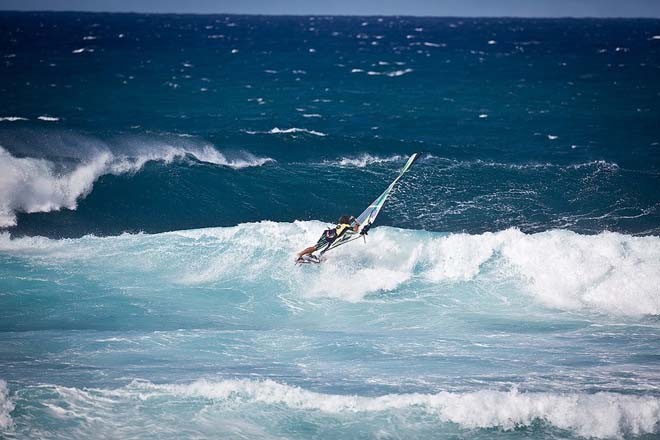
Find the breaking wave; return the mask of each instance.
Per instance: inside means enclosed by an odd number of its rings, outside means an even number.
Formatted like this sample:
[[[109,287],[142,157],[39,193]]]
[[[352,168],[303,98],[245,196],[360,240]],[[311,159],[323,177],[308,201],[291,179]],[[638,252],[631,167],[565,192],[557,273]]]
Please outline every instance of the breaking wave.
[[[222,284],[259,281],[265,285],[281,284],[298,296],[335,298],[350,302],[368,300],[371,295],[396,291],[401,295],[419,288],[432,288],[470,283],[488,286],[504,282],[518,287],[514,289],[503,289],[498,294],[508,298],[527,297],[542,306],[561,310],[629,316],[660,315],[660,237],[652,236],[639,237],[609,232],[593,235],[583,235],[564,230],[554,230],[528,235],[516,229],[480,234],[449,234],[381,227],[371,230],[365,246],[361,240],[341,247],[327,255],[327,261],[318,266],[282,271],[282,267],[291,266],[295,252],[316,241],[326,225],[319,221],[289,223],[259,222],[224,228],[213,228],[148,235],[143,234],[101,238],[89,237],[72,240],[54,240],[38,237],[11,239],[8,234],[0,235],[0,252],[66,256],[66,260],[108,266],[103,251],[107,247],[117,250],[126,247],[119,264],[137,270],[146,265],[171,282],[192,285]],[[129,250],[137,245],[145,251],[135,255]],[[162,251],[175,247],[176,255]]]
[[[452,422],[464,429],[498,428],[509,431],[539,422],[586,437],[607,438],[656,433],[660,419],[660,399],[649,396],[638,396],[607,392],[591,394],[583,393],[521,392],[514,389],[509,391],[481,390],[470,392],[451,392],[395,394],[372,396],[326,394],[271,380],[230,380],[203,380],[182,384],[156,384],[146,381],[135,381],[119,389],[94,389],[82,390],[57,386],[49,387],[60,397],[43,403],[55,417],[97,420],[88,427],[99,427],[100,416],[118,406],[124,411],[138,405],[142,408],[162,405],[165,400],[169,406],[191,403],[203,414],[212,411],[224,412],[227,404],[239,407],[258,405],[272,417],[281,417],[281,406],[297,411],[318,411],[326,416],[361,417],[365,414],[387,412],[396,414],[396,418],[405,426],[413,426],[408,421],[422,414],[430,416],[440,423]],[[149,411],[139,411],[143,418]]]
[[[90,156],[79,160],[74,164],[60,164],[46,158],[24,157],[15,156],[0,146],[0,227],[8,227],[16,224],[16,212],[32,213],[57,211],[63,208],[76,209],[78,200],[88,195],[99,177],[110,174],[115,175],[138,172],[148,162],[154,161],[168,164],[176,160],[180,160],[190,157],[197,161],[237,169],[264,165],[274,159],[257,157],[247,152],[239,152],[230,158],[210,145],[176,145],[160,143],[146,146],[125,154],[116,153],[107,148],[96,149]]]

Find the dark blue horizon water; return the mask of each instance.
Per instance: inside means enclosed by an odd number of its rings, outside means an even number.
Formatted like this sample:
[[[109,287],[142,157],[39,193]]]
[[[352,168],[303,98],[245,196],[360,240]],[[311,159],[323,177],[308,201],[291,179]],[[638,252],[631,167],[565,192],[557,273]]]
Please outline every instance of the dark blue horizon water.
[[[660,20],[367,17],[318,17],[0,12],[0,438],[87,439],[91,438],[382,439],[413,438],[538,439],[619,438],[652,439],[660,435],[660,68]],[[423,153],[388,201],[368,237],[331,251],[323,265],[293,266],[295,252],[317,240],[324,227],[343,214],[358,214],[391,182],[410,153]]]
[[[376,196],[404,159],[361,167],[334,167],[343,160],[367,156],[381,160],[421,151],[432,157],[420,163],[406,199],[388,206],[381,219],[384,224],[437,231],[483,232],[515,227],[531,232],[561,227],[589,234],[607,230],[636,234],[657,234],[659,221],[660,147],[660,74],[660,20],[414,18],[408,17],[294,17],[2,12],[0,16],[3,60],[1,92],[3,117],[21,117],[29,120],[0,121],[0,146],[16,157],[44,158],[68,170],[104,151],[135,157],[151,154],[156,160],[169,145],[187,149],[206,143],[224,154],[246,153],[275,160],[260,167],[240,170],[203,164],[150,162],[137,173],[99,171],[91,191],[79,194],[77,210],[26,214],[21,212],[44,210],[14,200],[7,209],[19,215],[14,235],[79,236],[86,234],[112,235],[127,231],[159,232],[186,228],[235,225],[246,221],[310,219],[333,220],[343,212],[358,212]],[[311,130],[287,133],[269,134],[274,129]],[[40,116],[54,117],[57,121],[38,120]]]

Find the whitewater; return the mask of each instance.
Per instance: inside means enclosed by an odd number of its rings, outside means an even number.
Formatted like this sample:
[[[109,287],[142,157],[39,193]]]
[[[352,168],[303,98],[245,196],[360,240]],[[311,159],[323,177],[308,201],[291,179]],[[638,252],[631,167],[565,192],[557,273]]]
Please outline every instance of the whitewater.
[[[323,428],[322,436],[356,435],[348,426],[367,436],[450,434],[468,430],[478,437],[518,430],[529,434],[613,438],[656,433],[660,417],[660,398],[654,397],[660,378],[647,363],[657,358],[659,300],[660,238],[608,233],[589,236],[558,230],[528,235],[515,229],[477,235],[436,233],[385,227],[373,228],[366,241],[340,247],[323,265],[292,270],[293,255],[302,243],[313,241],[325,225],[314,220],[290,223],[258,222],[223,228],[55,240],[42,237],[0,238],[4,292],[0,298],[4,317],[2,420],[5,435],[56,438],[117,435],[167,437],[185,432],[192,436],[307,437],[291,417],[313,420]],[[18,369],[43,342],[53,346],[32,372]],[[84,367],[88,372],[70,382],[70,370]],[[164,411],[174,418],[162,425]],[[62,346],[65,331],[73,341]],[[25,409],[12,416],[16,405]]]

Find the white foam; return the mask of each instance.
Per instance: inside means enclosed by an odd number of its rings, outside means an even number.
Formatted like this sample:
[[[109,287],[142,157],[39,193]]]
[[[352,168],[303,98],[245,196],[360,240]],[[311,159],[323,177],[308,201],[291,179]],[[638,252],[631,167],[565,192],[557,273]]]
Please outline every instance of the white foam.
[[[295,127],[286,129],[281,129],[276,127],[268,131],[268,133],[273,134],[282,134],[301,133],[305,133],[323,137],[328,135],[318,131],[310,130],[303,128],[299,128]]]
[[[619,170],[620,168],[618,164],[613,162],[608,162],[604,160],[595,160],[591,161],[582,163],[572,164],[567,166],[568,169],[573,169],[592,168],[592,167],[600,169],[600,170],[615,171]]]
[[[0,121],[16,122],[17,121],[24,121],[28,120],[27,118],[15,116],[8,116],[6,117],[0,117]]]
[[[4,380],[0,380],[0,430],[5,430],[9,428],[14,424],[10,415],[14,408],[14,404],[9,397],[9,392],[7,384]]]
[[[341,166],[344,167],[354,167],[363,168],[370,165],[375,164],[382,163],[393,162],[401,160],[401,155],[394,155],[386,157],[374,156],[367,153],[360,154],[362,155],[351,157],[343,157],[335,161],[324,162],[324,164]]]
[[[367,75],[374,76],[382,76],[380,75],[391,77],[398,77],[413,72],[414,70],[410,68],[405,68],[407,69],[385,72],[373,71],[369,71],[368,70]]]
[[[267,158],[259,158],[245,151],[230,159],[210,145],[197,146],[193,145],[180,146],[158,144],[150,146],[146,146],[133,155],[115,155],[108,149],[104,149],[70,169],[62,172],[56,164],[46,159],[14,156],[0,146],[0,228],[16,225],[16,212],[49,212],[63,209],[76,209],[78,200],[91,192],[94,183],[101,175],[112,174],[117,175],[139,171],[148,161],[158,161],[167,163],[190,156],[199,161],[237,169],[263,165],[274,160]]]
[[[457,161],[444,158],[437,158],[444,162],[448,161],[451,167],[464,167],[468,168],[475,167],[487,167],[508,169],[515,170],[543,169],[576,170],[586,168],[595,168],[599,170],[616,171],[620,169],[619,165],[613,162],[609,162],[602,160],[598,160],[586,162],[564,165],[560,165],[547,162],[543,163],[539,162],[519,163],[507,163],[481,160],[461,161]],[[427,156],[426,159],[432,159],[432,156]]]
[[[166,268],[165,272],[172,275],[172,282],[192,285],[215,284],[238,279],[249,281],[261,279],[283,283],[293,295],[336,298],[352,302],[374,299],[369,296],[380,292],[400,291],[402,295],[407,295],[406,283],[414,283],[414,288],[467,282],[482,285],[504,282],[512,287],[498,293],[504,297],[532,301],[540,305],[561,310],[634,317],[660,314],[660,236],[637,237],[609,232],[593,235],[582,235],[562,229],[527,235],[516,229],[480,234],[448,234],[377,227],[370,231],[366,244],[359,240],[338,248],[327,255],[327,261],[312,270],[282,271],[282,267],[292,263],[295,252],[316,242],[327,224],[315,221],[288,223],[265,222],[244,224],[228,228],[212,228],[153,235],[129,235],[118,237],[54,240],[38,237],[11,239],[8,234],[0,234],[0,251],[71,260],[79,258],[86,265],[98,259],[103,266],[108,264],[104,250],[108,246],[131,246],[136,243],[154,253],[154,259],[131,259],[131,252],[125,252],[121,262],[134,268],[146,264]],[[176,260],[160,258],[162,246],[171,246],[174,241],[180,250]],[[200,239],[210,247],[196,247]]]
[[[465,282],[485,277],[481,282],[489,282],[493,276],[517,282],[522,294],[545,306],[558,309],[633,316],[660,315],[660,237],[636,237],[610,232],[586,236],[563,230],[556,230],[533,234],[525,234],[516,229],[476,235],[458,234],[424,236],[390,228],[375,228],[371,233],[368,247],[358,244],[342,246],[335,251],[330,264],[321,265],[320,281],[310,290],[314,295],[338,297],[351,301],[360,301],[367,295],[382,291],[393,291],[414,278],[426,279],[428,283]],[[310,234],[304,242],[313,242],[323,230],[320,226],[315,234]]]
[[[215,382],[203,380],[187,384],[153,384],[149,382],[134,382],[122,391],[121,395],[138,396],[142,400],[147,400],[167,394],[185,398],[202,398],[214,401],[232,400],[254,402],[269,405],[283,405],[296,410],[314,410],[332,414],[343,413],[363,413],[393,411],[420,411],[437,417],[440,421],[455,423],[466,429],[485,428],[498,428],[506,430],[513,430],[522,426],[529,426],[538,421],[587,437],[606,438],[656,433],[660,419],[660,398],[601,392],[593,394],[577,393],[564,394],[541,392],[495,391],[487,390],[459,393],[455,392],[392,394],[371,397],[352,395],[324,394],[269,380],[224,380]]]
[[[46,116],[48,115],[41,115],[43,116],[39,116],[37,119],[48,122],[55,122],[60,120],[60,118],[56,117]]]
[[[413,72],[414,70],[410,68],[406,68],[406,69],[388,72],[385,74],[389,77],[397,77],[402,76],[409,73]]]
[[[322,116],[322,115],[315,113],[305,113],[301,115],[306,118],[321,118]]]
[[[551,307],[567,310],[589,309],[601,312],[626,315],[660,315],[660,295],[657,287],[660,283],[660,237],[635,237],[607,232],[591,236],[580,235],[569,231],[557,230],[528,235],[514,229],[478,235],[455,234],[433,240],[426,248],[431,267],[426,274],[433,280],[465,280],[474,278],[481,270],[481,266],[491,258],[495,258],[500,267],[510,269],[522,282],[522,287],[537,301]]]

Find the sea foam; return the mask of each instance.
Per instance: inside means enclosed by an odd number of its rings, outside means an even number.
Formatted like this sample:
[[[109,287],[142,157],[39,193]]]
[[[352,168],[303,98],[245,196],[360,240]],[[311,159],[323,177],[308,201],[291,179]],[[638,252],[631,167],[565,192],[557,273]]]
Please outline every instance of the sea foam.
[[[386,72],[374,71],[369,71],[368,70],[367,75],[374,76],[380,76],[397,77],[405,75],[414,71],[414,70],[410,68],[406,68],[406,69],[391,71]]]
[[[328,135],[318,131],[295,127],[286,129],[281,129],[277,127],[272,129],[267,133],[274,134],[280,134],[301,133],[305,133],[323,137]]]
[[[238,405],[256,404],[277,407],[282,405],[297,411],[319,411],[328,415],[343,415],[342,418],[377,412],[394,412],[404,423],[407,418],[415,419],[420,412],[437,418],[438,422],[452,422],[465,429],[497,428],[509,431],[539,422],[586,437],[607,438],[656,433],[660,419],[660,398],[605,392],[591,394],[578,392],[568,393],[481,390],[469,392],[406,393],[368,396],[320,393],[273,380],[254,380],[234,379],[214,381],[201,379],[191,383],[177,384],[156,384],[146,381],[134,381],[125,387],[114,390],[89,390],[83,394],[57,387],[72,406],[94,406],[97,401],[106,406],[111,402],[115,405],[134,405],[137,400],[142,406],[169,396],[168,401],[172,402],[182,399],[206,399],[211,406],[231,401]]]
[[[379,227],[371,231],[365,245],[361,240],[341,247],[327,255],[328,260],[313,272],[315,283],[310,283],[305,272],[292,274],[287,283],[299,284],[306,295],[337,298],[349,301],[362,301],[370,295],[397,290],[406,283],[422,281],[431,285],[475,281],[491,283],[495,279],[512,280],[520,287],[520,291],[543,306],[564,310],[578,310],[629,316],[660,315],[660,297],[657,287],[660,283],[660,236],[635,237],[607,231],[597,235],[583,235],[564,230],[554,230],[533,234],[526,234],[516,229],[474,235],[433,233]],[[268,265],[257,270],[265,276],[280,277],[281,250],[291,253],[316,240],[326,226],[317,222],[297,222],[293,225],[267,222],[210,230],[190,231],[185,234],[209,234],[201,231],[218,231],[217,239],[226,247],[222,254],[208,259],[199,273],[187,272],[183,279],[191,283],[217,282],[230,275],[231,261],[243,261],[250,266],[252,249],[257,261]],[[261,244],[271,242],[272,237],[285,237],[274,247],[263,248]],[[264,263],[264,256],[259,252],[267,252],[272,264]],[[208,266],[224,268],[209,272]]]
[[[10,238],[8,234],[0,235],[0,251],[34,256],[40,259],[62,259],[70,263],[107,266],[104,249],[109,248],[123,256],[114,264],[166,278],[161,281],[189,285],[224,285],[228,283],[262,283],[286,286],[287,291],[301,298],[333,298],[350,302],[371,300],[388,291],[406,296],[417,290],[470,283],[487,286],[503,282],[515,287],[499,291],[498,295],[511,299],[523,299],[551,309],[634,317],[660,315],[660,237],[652,236],[638,237],[610,232],[584,236],[564,229],[528,234],[515,229],[479,234],[451,234],[380,227],[371,230],[364,244],[362,239],[342,246],[327,254],[327,259],[322,265],[283,272],[282,266],[291,265],[295,252],[316,241],[327,225],[316,221],[288,223],[262,222],[229,227],[181,231],[150,235],[144,234],[100,238],[90,237],[68,240],[52,240],[40,237]],[[133,255],[132,250],[137,246],[151,256]],[[178,248],[175,258],[163,250]]]
[[[277,134],[275,135],[284,134],[291,134],[302,133],[317,136],[324,137],[328,134],[321,132],[307,129],[303,128],[294,127],[285,129],[280,129],[279,127],[275,127],[270,130],[266,131],[245,130],[245,133],[254,135],[255,134]]]
[[[384,157],[377,156],[364,153],[357,156],[342,157],[336,160],[324,162],[327,165],[335,165],[345,167],[355,167],[362,168],[374,164],[392,162],[400,161],[402,157],[399,155],[395,155]]]
[[[0,380],[0,430],[4,430],[10,428],[13,423],[10,414],[14,410],[14,405],[9,396],[9,392],[7,384],[4,380]]]

